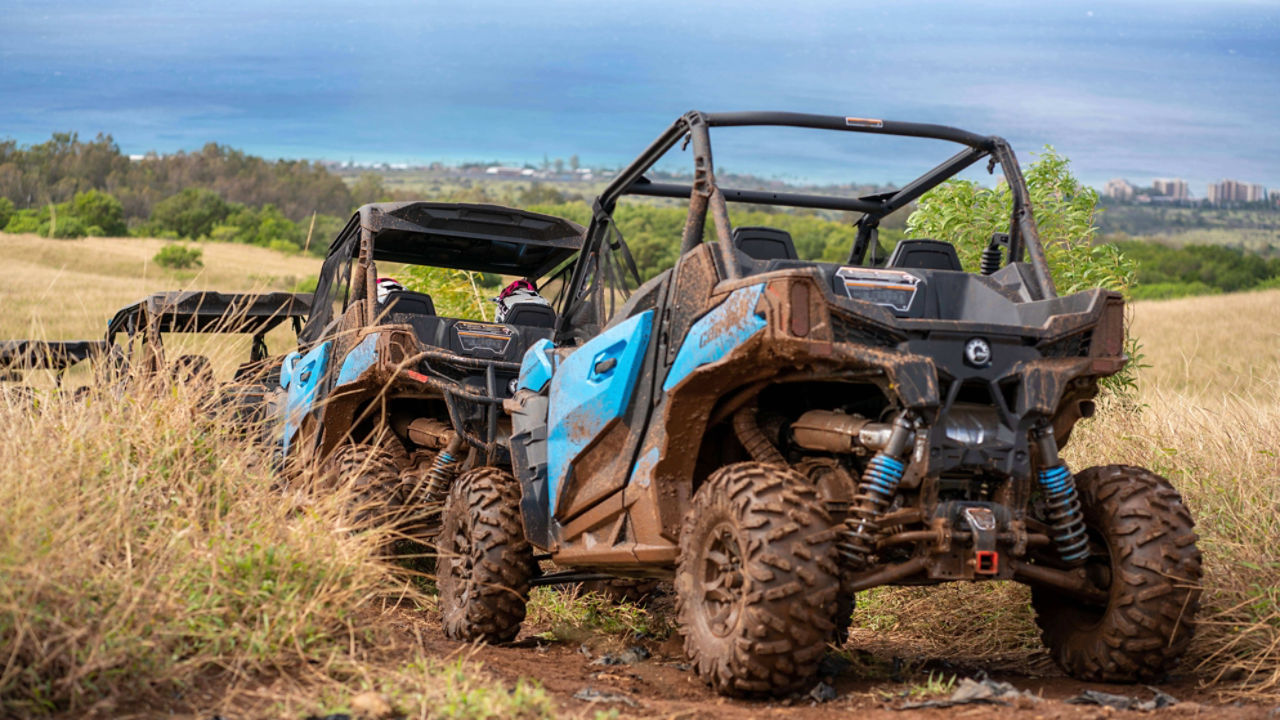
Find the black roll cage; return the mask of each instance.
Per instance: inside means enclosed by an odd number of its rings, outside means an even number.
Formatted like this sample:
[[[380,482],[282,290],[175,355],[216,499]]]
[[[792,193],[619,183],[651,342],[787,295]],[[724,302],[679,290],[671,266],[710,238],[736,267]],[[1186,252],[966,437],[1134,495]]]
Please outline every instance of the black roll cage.
[[[303,328],[302,320],[310,312],[313,295],[275,291],[255,293],[223,293],[215,291],[172,291],[154,293],[117,311],[109,321],[104,340],[109,346],[119,347],[118,336],[124,334],[131,349],[136,337],[149,351],[148,356],[157,368],[162,361],[163,334],[172,333],[250,334],[253,340],[250,362],[260,362],[269,356],[264,336],[280,324],[290,322],[296,335]]]
[[[617,201],[624,195],[690,199],[681,245],[681,256],[702,242],[707,212],[711,211],[722,262],[730,278],[737,277],[738,268],[733,256],[727,202],[862,212],[856,224],[858,231],[847,262],[861,265],[870,246],[874,248],[880,220],[987,156],[989,173],[999,164],[1013,197],[1006,263],[1020,262],[1029,254],[1041,299],[1056,296],[1024,180],[1011,147],[1001,136],[984,136],[949,126],[877,119],[784,112],[744,112],[706,113],[694,110],[680,117],[614,178],[596,199],[585,243],[573,271],[568,298],[558,321],[557,338],[568,333],[574,303],[584,301],[591,268],[608,236]],[[898,190],[856,198],[797,193],[720,188],[714,176],[710,135],[710,127],[753,127],[790,127],[936,139],[958,143],[965,148]],[[644,175],[681,140],[693,147],[694,178],[692,184],[652,182]]]
[[[580,249],[584,228],[562,218],[491,204],[412,201],[368,204],[359,207],[329,247],[317,281],[315,306],[298,339],[305,347],[323,338],[333,322],[333,305],[341,298],[343,311],[354,301],[367,300],[363,323],[372,324],[375,319],[373,305],[376,294],[375,261],[383,260],[427,267],[452,268],[474,272],[517,275],[539,279]],[[438,254],[443,242],[467,243],[472,248],[491,248],[494,243],[546,251],[547,256],[523,267],[503,266],[495,253],[449,258]],[[386,246],[388,236],[398,232],[421,236],[421,248],[416,252],[388,250]]]

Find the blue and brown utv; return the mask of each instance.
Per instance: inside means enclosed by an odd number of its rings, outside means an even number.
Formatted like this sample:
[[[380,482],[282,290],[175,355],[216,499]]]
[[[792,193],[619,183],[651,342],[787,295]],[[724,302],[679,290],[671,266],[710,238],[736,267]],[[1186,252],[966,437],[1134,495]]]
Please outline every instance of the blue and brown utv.
[[[354,489],[358,522],[396,525],[407,540],[427,544],[439,528],[439,507],[459,470],[492,465],[509,467],[509,422],[500,405],[513,394],[522,355],[532,344],[550,339],[557,318],[549,302],[528,302],[515,306],[498,322],[440,315],[431,293],[411,291],[387,279],[379,282],[379,262],[388,275],[414,266],[468,271],[564,285],[562,269],[581,246],[583,228],[560,218],[491,205],[415,202],[369,204],[360,208],[332,243],[319,275],[313,309],[299,335],[300,347],[286,358],[281,382],[287,394],[279,417],[281,452],[288,468],[317,470],[326,481]]]
[[[680,633],[698,674],[727,694],[784,694],[811,682],[828,641],[844,637],[856,593],[878,586],[1009,580],[1028,584],[1044,640],[1055,660],[1073,676],[1104,681],[1142,681],[1164,677],[1187,648],[1199,599],[1200,558],[1188,509],[1165,478],[1122,464],[1071,471],[1058,455],[1077,421],[1094,413],[1099,381],[1125,365],[1122,296],[1099,288],[1060,297],[1056,292],[1016,158],[1004,139],[933,125],[797,113],[690,113],[680,118],[602,192],[564,297],[554,338],[536,341],[523,358],[516,395],[511,400],[513,469],[479,468],[459,476],[446,505],[438,571],[445,631],[455,639],[501,641],[516,636],[530,585],[590,577],[674,578]],[[958,143],[961,151],[899,190],[857,198],[723,188],[713,172],[709,129],[733,126],[783,127],[928,138]],[[904,239],[887,258],[878,250],[877,224],[947,179],[981,161],[1000,166],[1014,198],[1008,229],[991,237],[978,267],[964,268],[953,245],[929,239]],[[675,266],[641,285],[611,215],[624,195],[688,199],[688,215]],[[846,263],[800,259],[788,233],[770,227],[732,227],[731,203],[860,213]],[[644,174],[682,140],[692,145],[693,184],[652,183]],[[563,572],[538,575],[537,557],[552,560]],[[702,236],[709,212],[715,236]]]

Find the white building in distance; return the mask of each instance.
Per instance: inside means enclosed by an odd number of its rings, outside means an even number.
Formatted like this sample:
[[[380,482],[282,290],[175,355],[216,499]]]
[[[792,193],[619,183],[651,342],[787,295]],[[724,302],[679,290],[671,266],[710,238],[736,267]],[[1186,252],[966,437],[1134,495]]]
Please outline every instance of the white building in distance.
[[[1208,200],[1211,204],[1220,205],[1239,203],[1254,203],[1267,201],[1267,189],[1262,184],[1251,184],[1229,179],[1225,179],[1218,183],[1210,184],[1208,194]]]
[[[1180,178],[1158,178],[1153,180],[1153,186],[1154,194],[1176,200],[1187,200],[1190,196],[1187,182]]]
[[[1119,178],[1115,178],[1107,182],[1104,187],[1104,195],[1109,198],[1121,201],[1132,201],[1136,193],[1135,187],[1125,179]]]

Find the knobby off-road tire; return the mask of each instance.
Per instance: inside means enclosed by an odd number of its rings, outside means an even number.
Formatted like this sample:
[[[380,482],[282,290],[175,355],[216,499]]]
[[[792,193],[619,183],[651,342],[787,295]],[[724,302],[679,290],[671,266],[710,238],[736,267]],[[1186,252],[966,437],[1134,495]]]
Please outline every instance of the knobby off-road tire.
[[[720,693],[734,696],[780,694],[800,689],[815,675],[834,626],[839,581],[833,524],[812,485],[792,469],[748,461],[727,466],[713,473],[697,492],[684,519],[676,577],[676,610],[685,650],[700,675]]]
[[[515,479],[507,472],[493,467],[480,467],[462,474],[456,480],[445,505],[443,526],[438,543],[437,578],[444,633],[451,639],[494,643],[509,642],[515,638],[525,617],[531,579],[537,569],[531,545],[526,539],[519,507],[520,491]]]
[[[1201,561],[1191,516],[1177,491],[1162,477],[1139,467],[1116,465],[1090,468],[1075,476],[1091,541],[1091,556],[1085,567],[1091,577],[1111,584],[1106,608],[1090,607],[1050,589],[1033,589],[1032,601],[1043,640],[1056,663],[1075,678],[1103,682],[1157,682],[1166,677],[1184,653],[1192,637],[1200,597]]]
[[[350,493],[350,508],[352,521],[357,530],[365,530],[395,521],[401,508],[397,493],[399,482],[399,464],[397,454],[384,446],[361,443],[349,443],[339,447],[327,461],[326,475],[335,488],[348,488]]]

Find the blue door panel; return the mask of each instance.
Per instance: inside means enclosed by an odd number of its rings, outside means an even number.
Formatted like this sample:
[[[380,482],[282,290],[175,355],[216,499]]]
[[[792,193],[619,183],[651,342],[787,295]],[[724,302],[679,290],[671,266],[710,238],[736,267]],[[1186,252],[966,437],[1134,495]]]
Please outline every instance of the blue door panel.
[[[551,381],[547,456],[549,489],[548,512],[554,512],[558,488],[568,476],[572,462],[587,447],[614,421],[626,412],[643,362],[652,327],[654,312],[649,310],[608,329],[577,349],[557,365]]]
[[[699,367],[718,361],[761,329],[767,324],[766,319],[755,312],[766,285],[762,283],[735,290],[722,302],[691,325],[663,384],[663,392],[668,391]]]
[[[321,380],[327,368],[332,342],[324,342],[297,360],[290,374],[284,411],[282,452],[287,456],[292,439],[297,432],[304,417],[313,409]]]
[[[343,360],[336,383],[338,387],[356,379],[366,370],[374,364],[377,358],[377,344],[379,333],[372,333],[367,336],[351,350]]]

